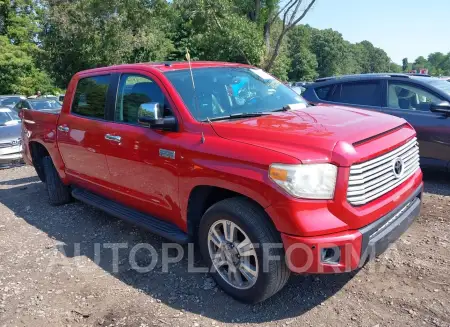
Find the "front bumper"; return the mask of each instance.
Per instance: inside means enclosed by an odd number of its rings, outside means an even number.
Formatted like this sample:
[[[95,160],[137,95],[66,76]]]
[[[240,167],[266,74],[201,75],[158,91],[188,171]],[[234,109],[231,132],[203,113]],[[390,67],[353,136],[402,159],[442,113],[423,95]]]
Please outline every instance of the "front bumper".
[[[405,232],[420,213],[423,185],[421,184],[404,202],[391,212],[372,223],[358,230],[349,231],[314,237],[302,237],[294,236],[282,233],[283,242],[286,253],[286,261],[289,267],[293,272],[300,273],[339,273],[351,271],[363,266],[367,261],[381,254],[396,240]],[[321,250],[328,248],[339,248],[339,255],[334,263],[325,262],[322,257],[323,251]]]
[[[12,153],[0,155],[0,168],[8,167],[12,165],[18,164],[23,162],[22,156],[22,152],[15,152],[17,153]]]

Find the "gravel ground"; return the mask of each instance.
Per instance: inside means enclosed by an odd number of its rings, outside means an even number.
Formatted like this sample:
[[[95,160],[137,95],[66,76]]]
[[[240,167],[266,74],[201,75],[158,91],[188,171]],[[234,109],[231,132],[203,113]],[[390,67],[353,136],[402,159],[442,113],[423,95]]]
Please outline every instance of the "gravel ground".
[[[450,178],[434,174],[426,174],[426,191],[422,215],[391,249],[356,273],[340,275],[314,276],[292,276],[289,283],[281,292],[262,304],[246,305],[236,302],[219,290],[208,276],[202,273],[188,273],[188,259],[170,266],[169,273],[163,273],[160,262],[152,272],[140,273],[131,268],[128,258],[132,247],[139,243],[149,243],[161,254],[162,239],[78,202],[60,207],[51,207],[47,202],[44,185],[40,183],[31,167],[21,167],[0,171],[0,326],[231,326],[420,326],[450,326],[450,271],[448,254],[450,249],[449,213],[450,205]],[[126,243],[128,247],[119,251],[119,264],[114,268],[111,249],[104,247],[106,243]],[[148,265],[149,257],[139,250],[135,258],[140,266]],[[95,243],[100,244],[100,249],[96,252]]]

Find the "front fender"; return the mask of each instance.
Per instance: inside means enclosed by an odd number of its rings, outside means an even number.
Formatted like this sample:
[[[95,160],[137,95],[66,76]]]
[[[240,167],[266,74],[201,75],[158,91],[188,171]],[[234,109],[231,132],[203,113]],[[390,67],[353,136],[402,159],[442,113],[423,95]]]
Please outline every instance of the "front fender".
[[[187,217],[189,197],[194,188],[201,186],[205,186],[216,187],[228,190],[247,197],[258,203],[264,209],[270,206],[272,202],[282,199],[286,199],[286,195],[268,178],[268,167],[258,166],[231,161],[225,162],[221,160],[195,160],[195,164],[180,174],[179,186],[180,200],[180,207],[183,221],[187,224]],[[275,226],[284,224],[281,222],[274,221]],[[289,219],[289,217],[284,218]]]

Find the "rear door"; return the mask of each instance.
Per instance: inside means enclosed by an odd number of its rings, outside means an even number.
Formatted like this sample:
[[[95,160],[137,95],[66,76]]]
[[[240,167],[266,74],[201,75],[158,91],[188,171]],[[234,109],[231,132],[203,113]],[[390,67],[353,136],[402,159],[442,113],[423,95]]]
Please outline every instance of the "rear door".
[[[70,112],[62,111],[58,123],[57,133],[59,149],[65,165],[67,174],[78,179],[80,182],[85,181],[101,186],[105,186],[110,178],[105,154],[107,143],[104,135],[108,133],[105,129],[107,101],[108,91],[112,75],[98,75],[80,78],[77,84],[71,105]]]
[[[420,146],[421,164],[424,166],[431,166],[437,168],[447,169],[447,166],[450,161],[450,119],[444,115],[439,113],[434,113],[430,111],[430,103],[447,101],[432,91],[417,84],[405,81],[393,80],[385,80],[386,100],[383,106],[383,112],[404,118],[416,129]]]

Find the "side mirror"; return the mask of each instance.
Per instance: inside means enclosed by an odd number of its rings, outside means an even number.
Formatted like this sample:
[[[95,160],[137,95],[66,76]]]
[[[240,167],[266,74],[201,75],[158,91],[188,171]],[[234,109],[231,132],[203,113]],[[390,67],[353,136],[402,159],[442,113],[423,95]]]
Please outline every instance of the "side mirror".
[[[139,107],[138,112],[138,120],[139,124],[150,127],[150,128],[166,130],[175,130],[177,125],[175,117],[163,117],[164,111],[158,103],[154,102],[144,103]]]
[[[431,112],[442,113],[448,115],[450,115],[450,103],[446,101],[441,101],[443,102],[435,103],[431,103],[430,106],[430,110]]]

